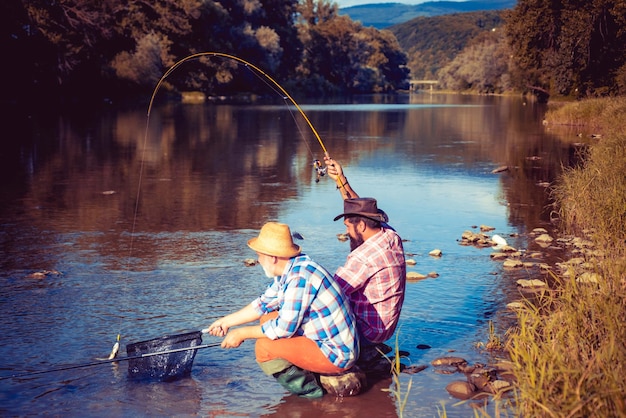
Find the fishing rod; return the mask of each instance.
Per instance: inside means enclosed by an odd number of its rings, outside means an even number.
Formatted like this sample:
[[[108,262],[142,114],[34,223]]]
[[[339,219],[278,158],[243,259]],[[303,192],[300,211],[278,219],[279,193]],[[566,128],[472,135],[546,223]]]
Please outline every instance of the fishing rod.
[[[185,351],[201,349],[220,346],[222,344],[218,342],[219,343],[214,343],[195,346],[161,351],[132,356],[105,359],[94,362],[72,365],[51,369],[41,371],[27,372],[0,377],[0,380],[4,380],[14,378],[26,377],[36,375],[54,372],[83,368],[124,361],[140,359],[160,355],[165,355]]]
[[[150,116],[156,95],[166,78],[185,62],[203,57],[218,57],[233,60],[253,70],[256,74],[261,76],[279,90],[283,97],[289,100],[298,111],[309,127],[317,140],[323,152],[325,157],[329,157],[328,151],[321,138],[321,137],[304,111],[301,107],[295,100],[278,82],[259,67],[242,58],[229,54],[217,52],[200,52],[188,56],[181,59],[174,64],[162,75],[154,89],[149,103],[147,115],[147,124],[149,124]],[[325,175],[326,169],[318,159],[314,159],[313,165],[317,174],[316,183],[320,177]],[[337,187],[346,187],[339,181],[337,181]],[[146,138],[148,130],[146,125]],[[309,146],[305,139],[305,145]],[[309,151],[313,154],[310,148]]]
[[[168,76],[185,63],[192,60],[204,57],[216,57],[233,60],[253,70],[255,74],[263,77],[279,90],[283,97],[288,99],[298,111],[309,127],[317,140],[326,158],[330,156],[319,134],[304,111],[291,95],[273,78],[257,66],[242,58],[229,54],[218,52],[200,52],[189,55],[179,60],[166,70],[157,83],[152,93],[147,110],[147,115],[144,139],[143,153],[146,152],[148,138],[150,119],[156,95]],[[130,260],[134,247],[134,232],[136,227],[142,180],[143,176],[145,159],[143,154],[142,154],[140,166],[139,178],[135,203],[134,215],[131,228],[131,239],[129,247],[129,255],[128,260]],[[316,182],[326,174],[326,169],[318,159],[314,159],[313,165],[317,175]],[[118,333],[116,342],[113,347],[108,360],[113,361],[116,356],[119,349],[120,334]],[[345,183],[344,185],[338,176],[336,180],[337,187],[345,189]],[[306,140],[303,135],[303,139],[312,155],[313,154]]]
[[[148,118],[149,118],[155,97],[160,87],[168,76],[177,68],[188,61],[202,57],[209,56],[220,57],[234,60],[245,65],[253,69],[259,74],[263,76],[273,84],[297,109],[305,120],[315,136],[325,155],[328,156],[327,150],[319,134],[304,111],[288,92],[276,81],[274,79],[261,69],[253,64],[239,57],[225,53],[215,52],[200,52],[188,56],[178,61],[169,68],[162,76],[158,82],[152,94],[148,109]]]

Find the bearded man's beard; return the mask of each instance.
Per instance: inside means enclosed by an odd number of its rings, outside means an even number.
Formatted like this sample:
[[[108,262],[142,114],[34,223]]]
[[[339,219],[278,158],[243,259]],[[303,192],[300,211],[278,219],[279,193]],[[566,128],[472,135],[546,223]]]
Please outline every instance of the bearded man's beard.
[[[350,246],[352,252],[354,250],[364,243],[363,235],[359,232],[355,232],[355,236],[354,237],[350,235],[349,234]]]

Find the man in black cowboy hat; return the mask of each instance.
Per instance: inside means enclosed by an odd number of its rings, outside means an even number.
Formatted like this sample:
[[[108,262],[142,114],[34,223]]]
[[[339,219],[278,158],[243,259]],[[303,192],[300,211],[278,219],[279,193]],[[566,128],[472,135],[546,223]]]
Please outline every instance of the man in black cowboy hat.
[[[398,234],[387,225],[388,219],[386,214],[377,207],[377,200],[368,197],[360,198],[349,184],[340,165],[335,160],[325,158],[329,176],[335,180],[344,200],[344,212],[336,217],[334,221],[343,218],[350,241],[351,251],[344,266],[338,268],[334,276],[350,300],[356,316],[362,350],[362,360],[367,357],[368,347],[373,348],[370,352],[376,352],[375,347],[389,339],[396,329],[404,299],[406,280],[406,266],[402,241]]]

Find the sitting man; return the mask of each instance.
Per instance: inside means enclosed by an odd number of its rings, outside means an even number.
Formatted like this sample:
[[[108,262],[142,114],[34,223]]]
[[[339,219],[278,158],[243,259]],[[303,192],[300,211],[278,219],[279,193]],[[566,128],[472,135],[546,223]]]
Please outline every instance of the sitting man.
[[[248,240],[248,246],[257,253],[259,262],[267,277],[273,278],[273,282],[262,295],[240,310],[216,320],[204,331],[216,336],[224,336],[221,346],[225,348],[236,348],[246,339],[256,339],[255,352],[257,362],[265,373],[276,378],[281,385],[292,393],[309,398],[318,398],[324,394],[314,374],[339,374],[351,368],[358,357],[359,349],[356,333],[356,322],[346,296],[328,271],[301,252],[301,248],[294,244],[289,227],[284,224],[269,222],[262,227],[259,236]],[[260,319],[260,324],[236,328],[232,327]]]
[[[377,207],[377,201],[372,198],[360,198],[349,184],[340,165],[330,158],[326,158],[327,171],[330,177],[335,180],[344,200],[344,212],[336,217],[334,221],[343,218],[350,241],[351,251],[344,266],[338,268],[334,276],[349,298],[357,320],[361,349],[361,356],[357,364],[367,372],[369,364],[379,358],[379,350],[387,353],[391,349],[383,344],[393,335],[397,326],[404,299],[406,280],[406,266],[402,241],[398,234],[387,225],[388,219],[386,214]]]

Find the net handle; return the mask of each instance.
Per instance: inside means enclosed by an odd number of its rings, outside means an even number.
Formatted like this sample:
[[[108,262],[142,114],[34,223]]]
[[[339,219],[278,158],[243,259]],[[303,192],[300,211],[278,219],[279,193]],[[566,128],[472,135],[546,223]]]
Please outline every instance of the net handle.
[[[146,353],[139,355],[102,360],[95,362],[74,365],[51,369],[42,371],[28,372],[1,377],[0,380],[7,380],[5,379],[24,377],[53,372],[68,370],[88,367],[118,362],[144,358],[158,355],[162,355],[185,351],[201,349],[220,346],[222,343],[212,343],[210,344],[206,344],[190,347],[173,349],[150,353]]]

